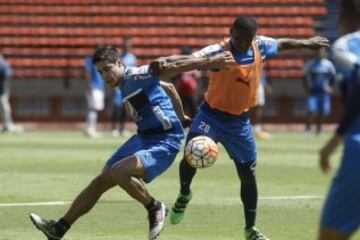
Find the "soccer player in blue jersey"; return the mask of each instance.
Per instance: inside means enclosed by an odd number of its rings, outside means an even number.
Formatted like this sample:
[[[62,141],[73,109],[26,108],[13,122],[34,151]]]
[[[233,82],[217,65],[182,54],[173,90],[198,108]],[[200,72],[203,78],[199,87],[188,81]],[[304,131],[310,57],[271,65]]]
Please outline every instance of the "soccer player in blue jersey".
[[[120,135],[126,136],[129,134],[125,128],[126,112],[124,107],[122,103],[122,95],[120,89],[114,88],[112,92],[112,109],[111,126],[112,134],[115,138]],[[127,37],[123,37],[123,47],[120,56],[120,58],[124,65],[128,67],[132,67],[137,66],[137,59],[135,55],[131,51],[132,44],[131,42],[131,38]],[[117,127],[117,123],[120,125]]]
[[[307,39],[293,39],[285,38],[277,39],[256,35],[257,29],[257,23],[253,17],[245,15],[239,15],[235,20],[230,30],[230,36],[225,37],[221,43],[208,46],[197,52],[193,53],[194,57],[215,56],[229,50],[236,62],[228,65],[228,69],[212,69],[207,92],[205,94],[205,99],[194,118],[187,137],[187,141],[199,135],[204,135],[213,139],[216,143],[220,142],[226,150],[230,159],[232,159],[241,183],[240,196],[244,209],[245,222],[244,235],[246,240],[268,240],[255,226],[258,195],[256,176],[255,172],[257,157],[255,142],[251,130],[249,110],[256,105],[256,97],[261,75],[262,62],[274,56],[281,50],[304,48],[318,49],[327,45],[328,39],[320,37],[314,37]],[[190,166],[184,158],[180,164],[180,191],[170,214],[171,223],[178,224],[183,220],[185,210],[192,197],[190,186],[197,170]]]
[[[344,240],[349,239],[358,228],[360,224],[360,119],[360,0],[342,0],[340,3],[339,20],[342,30],[345,35],[339,38],[333,45],[332,50],[334,62],[337,66],[343,75],[346,83],[345,100],[345,105],[342,118],[334,135],[321,150],[320,155],[320,165],[322,170],[327,174],[331,167],[329,158],[342,141],[344,145],[342,160],[337,173],[332,183],[323,209],[320,226],[319,240]]]
[[[97,125],[98,113],[104,109],[105,90],[103,81],[92,62],[92,56],[87,56],[85,59],[85,73],[87,89],[85,90],[87,91],[86,95],[88,103],[88,110],[86,119],[86,123],[85,132],[89,137],[96,138],[101,137],[97,130],[96,125]],[[96,46],[95,49],[100,47]]]
[[[126,108],[134,119],[138,128],[138,133],[132,137],[124,144],[109,158],[100,174],[78,195],[65,215],[57,221],[46,220],[35,214],[30,214],[30,218],[37,228],[43,232],[50,239],[61,239],[75,221],[90,210],[96,203],[103,193],[115,186],[119,186],[133,198],[142,204],[148,212],[149,226],[148,240],[156,239],[163,227],[167,210],[164,204],[152,197],[146,189],[143,182],[149,183],[166,170],[172,163],[180,148],[184,134],[181,122],[186,119],[181,108],[181,102],[174,88],[165,83],[160,83],[159,79],[176,75],[181,72],[204,67],[221,68],[226,64],[234,61],[229,51],[219,56],[191,59],[181,59],[181,57],[172,58],[172,57],[158,59],[149,65],[138,67],[125,67],[119,58],[119,52],[111,47],[103,47],[96,51],[93,57],[93,62],[105,82],[112,87],[117,87],[121,90]],[[176,100],[173,107],[171,100]]]
[[[304,68],[304,86],[308,94],[307,105],[307,119],[305,128],[305,132],[308,133],[311,131],[311,124],[316,118],[316,133],[320,134],[322,130],[322,126],[324,117],[330,115],[331,103],[330,96],[333,91],[333,87],[335,80],[336,73],[335,68],[331,62],[325,57],[325,49],[319,49],[316,54],[315,58],[308,61]]]

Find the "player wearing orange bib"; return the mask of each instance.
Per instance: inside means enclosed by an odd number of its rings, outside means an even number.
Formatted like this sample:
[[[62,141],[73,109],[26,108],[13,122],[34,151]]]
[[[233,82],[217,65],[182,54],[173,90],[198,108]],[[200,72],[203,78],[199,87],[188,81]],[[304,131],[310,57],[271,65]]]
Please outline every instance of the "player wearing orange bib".
[[[205,94],[205,99],[194,119],[187,137],[187,141],[199,135],[205,135],[222,144],[225,148],[230,158],[234,161],[241,184],[240,193],[244,208],[245,222],[245,239],[250,240],[264,240],[269,239],[255,228],[255,223],[258,193],[255,174],[256,158],[257,160],[255,142],[252,134],[248,110],[256,105],[256,97],[261,75],[262,61],[274,56],[281,50],[307,47],[317,49],[327,45],[327,39],[320,37],[301,40],[283,38],[277,39],[256,35],[257,24],[253,17],[241,15],[236,18],[230,30],[230,37],[226,37],[221,43],[208,46],[197,52],[193,53],[193,57],[213,56],[229,50],[236,62],[229,64],[225,69],[212,69],[209,84],[208,90]],[[172,209],[170,217],[171,223],[178,224],[183,219],[185,210],[192,197],[190,186],[193,178],[197,171],[183,159],[180,164],[180,193]]]

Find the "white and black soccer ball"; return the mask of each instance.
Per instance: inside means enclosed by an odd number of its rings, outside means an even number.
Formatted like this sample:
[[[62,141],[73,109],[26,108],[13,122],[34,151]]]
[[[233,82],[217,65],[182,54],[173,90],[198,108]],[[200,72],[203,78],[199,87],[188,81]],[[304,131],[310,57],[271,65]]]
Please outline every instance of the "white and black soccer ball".
[[[204,168],[212,166],[216,160],[219,154],[219,151],[216,144],[211,138],[204,136],[201,135],[194,138],[189,141],[185,147],[185,158],[186,160],[192,167],[197,168]]]

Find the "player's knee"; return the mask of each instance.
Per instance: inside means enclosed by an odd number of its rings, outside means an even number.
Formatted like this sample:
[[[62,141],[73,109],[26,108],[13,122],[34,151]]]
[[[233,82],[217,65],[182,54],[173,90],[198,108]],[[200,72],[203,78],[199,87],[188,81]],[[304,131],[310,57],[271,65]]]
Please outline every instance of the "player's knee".
[[[111,172],[112,178],[115,183],[121,187],[125,185],[129,180],[131,176],[131,174],[125,170],[127,169],[121,165],[123,164],[118,164],[111,168]]]
[[[113,183],[110,176],[105,176],[104,174],[100,174],[100,175],[96,177],[96,178],[92,180],[91,185],[95,190],[101,193],[106,191],[112,187],[113,185]]]

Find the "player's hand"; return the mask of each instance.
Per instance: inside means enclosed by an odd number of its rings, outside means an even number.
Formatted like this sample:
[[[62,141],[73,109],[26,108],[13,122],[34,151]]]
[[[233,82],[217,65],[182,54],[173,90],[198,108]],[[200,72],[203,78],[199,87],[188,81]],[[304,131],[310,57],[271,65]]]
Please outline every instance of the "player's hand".
[[[230,68],[230,65],[236,63],[230,51],[224,51],[224,52],[211,57],[210,56],[211,68],[221,68],[226,69]]]
[[[336,135],[334,135],[328,142],[320,151],[320,160],[319,162],[321,170],[326,174],[330,172],[331,168],[330,159],[330,157],[334,152],[341,141],[342,139],[340,136]]]
[[[327,38],[319,36],[314,36],[316,37],[312,37],[306,40],[306,46],[311,49],[316,50],[320,49],[322,47],[329,47],[329,40]]]
[[[182,124],[183,128],[187,128],[191,126],[192,122],[192,119],[188,116],[184,115],[183,119],[182,120]]]

